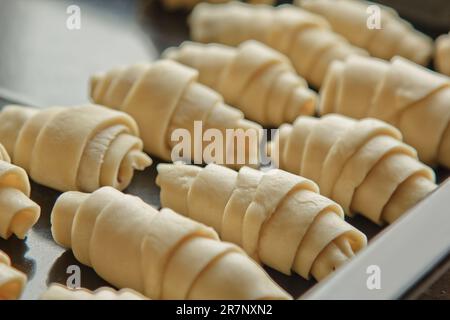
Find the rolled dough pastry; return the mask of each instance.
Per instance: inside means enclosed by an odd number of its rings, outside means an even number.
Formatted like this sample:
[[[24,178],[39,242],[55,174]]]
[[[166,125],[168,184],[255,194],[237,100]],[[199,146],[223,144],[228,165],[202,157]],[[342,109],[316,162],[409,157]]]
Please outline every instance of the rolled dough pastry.
[[[350,55],[368,55],[365,50],[352,46],[345,38],[333,32],[325,19],[315,14],[291,5],[283,5],[276,7],[264,5],[250,5],[233,1],[226,4],[215,4],[201,3],[194,8],[190,17],[191,36],[193,40],[201,42],[215,42],[235,46],[249,39],[254,39],[264,43],[270,47],[285,54],[290,60],[299,74],[316,87],[320,87],[328,67],[333,60],[343,60]]]
[[[91,194],[76,192],[66,192],[58,199],[53,209],[51,217],[53,237],[58,244],[72,249],[75,256],[80,262],[92,267],[104,279],[119,288],[130,288],[143,294],[152,299],[286,299],[291,298],[270,279],[263,269],[248,257],[235,245],[219,241],[214,230],[180,215],[169,209],[163,209],[159,212],[143,202],[140,198],[122,193],[110,187],[104,187]]]
[[[0,250],[0,300],[13,300],[19,298],[26,284],[27,278],[25,274],[12,267],[9,257],[4,252]]]
[[[327,19],[334,31],[342,35],[354,45],[365,49],[373,56],[388,60],[397,55],[404,57],[417,63],[423,65],[427,65],[433,52],[433,43],[431,38],[415,29],[410,23],[400,17],[394,9],[367,1],[361,0],[295,0],[294,3],[311,12],[321,15]],[[371,10],[375,4],[379,10],[375,12]],[[377,17],[378,12],[379,12],[379,21],[376,21]],[[375,22],[379,22],[379,26],[374,25]]]
[[[166,9],[170,10],[185,9],[191,9],[196,5],[201,2],[220,3],[225,3],[231,1],[229,0],[162,0],[163,5]],[[246,2],[250,3],[251,4],[266,4],[271,5],[275,3],[275,0],[247,0]]]
[[[321,91],[321,96],[319,110],[320,114],[337,113],[354,118],[372,117],[388,122],[398,128],[401,132],[405,142],[416,149],[421,160],[429,165],[441,164],[450,168],[450,78],[439,74],[420,66],[400,57],[395,57],[389,62],[374,58],[353,56],[343,62],[335,62],[330,68]]]
[[[0,237],[7,240],[13,233],[20,239],[24,239],[27,233],[40,217],[40,206],[30,199],[30,186],[27,174],[23,169],[10,163],[10,159],[4,147],[0,143]]]
[[[118,291],[108,287],[102,287],[94,291],[82,288],[72,289],[67,287],[60,284],[52,283],[47,289],[40,297],[41,300],[147,300],[148,298],[135,291],[131,289],[122,289]]]
[[[344,221],[342,208],[332,201],[320,195],[316,184],[310,180],[276,169],[264,173],[245,166],[238,172],[212,163],[204,168],[180,164],[160,164],[157,168],[158,172],[157,183],[161,188],[161,206],[171,208],[188,217],[213,227],[224,241],[231,241],[242,247],[254,259],[288,275],[293,271],[308,279],[311,273],[318,281],[322,279],[335,269],[347,261],[366,245],[366,236]]]
[[[170,60],[161,60],[151,64],[140,64],[114,69],[102,75],[96,75],[91,78],[91,98],[98,103],[127,112],[135,119],[139,126],[145,150],[149,153],[165,160],[172,160],[171,150],[180,141],[172,138],[172,134],[175,129],[185,129],[191,135],[192,149],[191,158],[203,158],[202,148],[196,146],[200,137],[200,144],[206,142],[196,133],[195,121],[201,121],[202,130],[217,129],[226,137],[226,129],[238,129],[249,130],[259,139],[261,126],[245,119],[243,113],[239,110],[224,104],[221,96],[211,89],[197,82],[198,71]],[[246,163],[257,163],[258,151],[258,145],[248,143],[244,151],[247,159]],[[237,148],[224,141],[224,151],[221,163],[226,163],[226,154],[234,154]],[[229,165],[238,165],[237,161]]]
[[[450,76],[450,33],[439,36],[436,40],[435,45],[435,67],[438,71],[442,73]]]
[[[218,44],[204,44],[192,42],[183,42],[180,47],[169,48],[163,53],[163,57],[171,59],[198,70],[199,74],[199,82],[208,86],[219,92],[224,97],[225,102],[240,109],[247,118],[266,126],[278,126],[285,122],[291,123],[300,115],[311,115],[315,112],[316,94],[313,90],[309,89],[305,80],[297,75],[293,69],[290,62],[285,56],[257,41],[249,40],[242,43],[238,48],[234,48]]]
[[[87,105],[72,107],[55,107],[40,109],[12,105],[4,107],[0,114],[0,141],[11,156],[13,163],[25,169],[33,180],[41,184],[61,191],[72,190],[93,191],[103,186],[112,186],[121,190],[128,186],[133,176],[135,170],[142,170],[151,164],[151,160],[142,150],[142,142],[139,138],[138,128],[134,120],[127,114],[96,105]]]
[[[299,117],[293,125],[285,124],[272,144],[272,150],[279,150],[279,167],[313,180],[319,184],[322,194],[339,203],[347,214],[358,212],[376,223],[393,222],[404,213],[436,188],[434,172],[428,167],[417,160],[416,151],[401,141],[401,135],[398,130],[386,123],[375,119],[354,120],[340,115],[330,114],[321,118]]]

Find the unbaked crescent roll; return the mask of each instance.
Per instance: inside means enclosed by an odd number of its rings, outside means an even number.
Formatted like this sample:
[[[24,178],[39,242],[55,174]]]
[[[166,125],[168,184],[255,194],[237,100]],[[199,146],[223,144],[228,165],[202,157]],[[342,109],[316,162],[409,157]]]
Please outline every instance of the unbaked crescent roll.
[[[149,153],[167,161],[172,160],[171,149],[180,142],[172,136],[176,128],[187,130],[191,137],[193,154],[187,158],[203,160],[203,153],[198,154],[198,131],[195,124],[201,121],[202,130],[217,129],[226,137],[226,130],[249,132],[257,139],[256,143],[245,144],[246,149],[239,151],[245,154],[246,163],[256,164],[258,160],[258,144],[261,126],[245,119],[243,113],[239,110],[224,104],[221,96],[211,89],[197,82],[198,71],[170,60],[160,60],[151,64],[139,64],[114,69],[102,75],[96,75],[91,78],[91,98],[97,103],[121,110],[129,114],[135,119],[139,126],[145,150]],[[228,143],[224,142],[222,163],[239,165],[238,160],[231,164],[225,158],[227,154],[236,154],[238,144],[234,144],[234,148]]]
[[[191,9],[201,2],[220,3],[225,3],[231,1],[229,0],[162,0],[163,5],[166,9],[170,10],[185,9]],[[247,0],[246,2],[250,3],[251,4],[266,4],[271,5],[275,3],[275,0]]]
[[[408,22],[400,17],[394,9],[366,1],[356,0],[294,0],[296,4],[307,10],[325,17],[332,27],[334,31],[342,35],[354,45],[365,49],[373,56],[385,59],[390,59],[394,56],[399,55],[422,65],[427,65],[433,52],[433,46],[432,39],[424,34],[418,31]],[[379,8],[379,29],[375,24],[369,29],[370,24],[376,22],[378,11],[373,11],[374,5]]]
[[[389,62],[374,58],[353,56],[343,62],[334,62],[328,72],[323,86],[320,93],[320,105],[319,109],[320,114],[337,113],[354,118],[372,117],[388,122],[398,128],[402,133],[405,142],[416,149],[421,160],[429,165],[441,164],[450,168],[450,78],[439,74],[400,57],[395,57]]]
[[[278,163],[279,167],[317,182],[323,195],[329,197],[341,205],[347,214],[360,213],[376,223],[393,222],[404,213],[436,188],[434,172],[430,168],[418,161],[415,149],[402,142],[400,132],[388,124],[375,119],[354,120],[340,115],[331,114],[321,118],[299,117],[293,125],[285,124],[279,128],[278,136],[272,143],[273,150],[279,150]]]
[[[82,288],[72,289],[67,287],[60,284],[52,283],[47,289],[40,297],[41,300],[147,300],[148,298],[133,290],[125,288],[117,291],[109,287],[101,287],[94,291]]]
[[[4,252],[0,250],[0,300],[13,300],[19,298],[26,284],[27,278],[25,274],[12,267],[9,257]]]
[[[4,147],[0,144],[0,237],[7,240],[13,233],[20,239],[24,239],[27,233],[40,217],[40,206],[30,199],[30,185],[27,174],[24,169],[10,163],[10,159]]]
[[[87,105],[72,107],[54,107],[42,109],[10,105],[4,108],[0,113],[0,142],[3,143],[15,164],[25,169],[33,180],[41,184],[61,191],[72,190],[93,191],[103,186],[112,186],[121,190],[128,186],[133,176],[135,170],[142,170],[151,164],[151,160],[142,150],[142,142],[138,136],[139,132],[135,121],[127,114],[96,105]]]
[[[238,172],[212,163],[204,168],[179,164],[159,164],[157,182],[161,189],[161,202],[162,206],[171,208],[184,215],[214,228],[219,234],[222,240],[233,242],[240,246],[253,258],[279,271],[289,275],[292,270],[307,279],[311,274],[319,281],[347,261],[366,245],[366,236],[343,220],[344,215],[340,206],[319,194],[317,185],[310,180],[277,169],[263,172],[244,166]]]
[[[204,44],[192,42],[184,42],[178,47],[169,48],[163,53],[163,57],[175,60],[199,71],[199,81],[219,92],[224,97],[225,102],[240,109],[247,118],[267,126],[278,126],[285,122],[291,123],[300,115],[312,115],[315,111],[316,93],[309,88],[305,80],[297,75],[293,69],[290,62],[285,56],[257,41],[249,40],[244,42],[237,48],[230,47],[218,44]]]
[[[118,288],[130,288],[139,292],[152,299],[286,299],[291,298],[270,279],[268,275],[240,249],[231,243],[220,242],[214,230],[178,214],[169,209],[159,211],[144,203],[140,198],[122,193],[110,187],[104,187],[91,194],[76,192],[67,192],[60,196],[53,209],[51,217],[53,237],[57,243],[72,250],[75,256],[80,262],[93,268],[103,278]]]
[[[250,5],[233,1],[226,4],[215,4],[202,3],[196,6],[191,14],[190,19],[191,36],[193,40],[201,42],[215,42],[235,46],[249,39],[255,39],[282,53],[289,57],[298,73],[310,83],[317,87],[321,85],[327,69],[331,62],[335,60],[343,60],[352,54],[361,55],[368,55],[365,50],[352,46],[345,38],[333,32],[325,19],[320,16],[291,5],[283,5],[276,7],[264,5]]]
[[[442,73],[450,76],[450,33],[439,36],[436,40],[435,45],[435,66],[437,70]]]

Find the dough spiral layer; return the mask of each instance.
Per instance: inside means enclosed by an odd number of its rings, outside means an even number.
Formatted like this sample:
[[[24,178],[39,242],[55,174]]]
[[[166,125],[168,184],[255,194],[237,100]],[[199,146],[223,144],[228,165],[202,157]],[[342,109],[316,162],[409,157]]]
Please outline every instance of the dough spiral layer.
[[[27,233],[38,220],[40,215],[40,206],[30,199],[30,185],[27,174],[23,169],[10,163],[10,159],[7,152],[4,147],[0,143],[0,237],[7,240],[13,233],[20,239],[24,239]]]
[[[392,222],[436,188],[434,172],[428,167],[418,161],[416,151],[402,142],[400,132],[388,124],[375,119],[354,120],[340,115],[331,114],[321,118],[299,117],[292,125],[286,124],[280,127],[278,136],[273,143],[279,144],[273,150],[279,150],[279,167],[317,182],[323,195],[329,197],[341,205],[346,213],[358,212],[376,223]]]
[[[365,49],[373,56],[388,60],[397,55],[404,57],[417,63],[423,65],[427,65],[433,52],[433,46],[432,39],[424,34],[418,31],[408,22],[400,17],[394,9],[377,4],[376,7],[379,8],[379,28],[375,25],[378,11],[373,11],[375,3],[358,0],[294,0],[296,4],[309,11],[325,17],[335,31],[343,36],[354,45]],[[373,24],[372,28],[368,27]]]
[[[205,44],[190,42],[184,42],[178,47],[169,48],[163,53],[163,57],[171,59],[198,70],[200,82],[212,88],[221,94],[227,103],[242,110],[247,118],[266,126],[278,126],[285,122],[291,123],[300,115],[312,115],[315,111],[316,93],[309,88],[305,80],[297,75],[293,69],[289,60],[283,55],[256,41],[249,40],[244,42],[237,48],[230,47],[218,44]]]
[[[11,156],[13,163],[25,169],[33,180],[43,185],[62,191],[72,190],[93,191],[102,186],[112,186],[121,190],[128,186],[133,176],[135,170],[142,170],[151,164],[151,160],[142,150],[142,142],[138,136],[138,129],[134,120],[127,114],[96,105],[87,105],[72,107],[55,107],[40,109],[11,105],[4,108],[0,113],[0,141]]]
[[[11,300],[19,298],[26,284],[27,278],[25,274],[12,267],[9,257],[4,252],[0,250],[0,300]]]
[[[171,152],[173,147],[179,143],[178,139],[173,139],[172,134],[175,129],[184,129],[190,133],[193,151],[190,158],[198,157],[197,152],[198,135],[195,131],[195,121],[201,121],[202,129],[218,129],[225,137],[227,129],[251,132],[257,140],[255,144],[245,144],[246,149],[238,151],[245,153],[246,159],[245,163],[257,163],[261,125],[244,119],[243,113],[239,110],[224,104],[221,96],[211,89],[197,82],[198,71],[170,60],[160,60],[151,64],[140,64],[114,69],[102,75],[96,75],[91,78],[91,97],[95,102],[127,112],[135,119],[139,126],[145,150],[149,153],[167,161],[172,160]],[[224,141],[222,163],[227,163],[225,154],[236,154],[237,148]],[[203,159],[203,154],[199,154],[199,159]],[[232,165],[239,165],[236,160]]]
[[[110,187],[104,187],[91,194],[76,192],[66,192],[58,199],[52,212],[52,234],[57,243],[72,250],[76,258],[82,263],[92,267],[102,278],[119,288],[130,288],[143,294],[152,299],[289,299],[288,295],[272,281],[262,269],[233,244],[218,241],[218,236],[212,229],[175,213],[169,209],[163,209],[159,212],[137,197],[124,194]]]
[[[332,31],[325,19],[317,15],[291,5],[283,5],[276,7],[264,5],[248,5],[238,2],[231,2],[226,4],[213,4],[201,3],[194,8],[190,17],[191,36],[193,40],[201,42],[215,42],[235,46],[246,40],[253,39],[262,42],[289,57],[298,73],[316,87],[320,87],[328,67],[335,60],[343,60],[352,54],[361,55],[368,55],[365,50],[352,46],[347,40]]]
[[[107,287],[102,287],[94,291],[88,290],[83,288],[71,289],[65,286],[58,284],[51,284],[44,293],[40,297],[41,300],[147,300],[148,298],[144,297],[139,293],[133,290],[129,289],[122,289],[117,291],[111,288]]]
[[[238,172],[218,165],[210,164],[203,169],[195,166],[176,164],[159,164],[157,182],[161,189],[161,200],[162,206],[171,208],[184,215],[214,228],[220,235],[222,240],[236,243],[255,259],[279,271],[289,275],[293,271],[308,279],[311,274],[319,281],[348,260],[357,252],[366,245],[366,237],[359,231],[344,221],[342,208],[332,201],[318,194],[318,188],[315,183],[307,179],[276,169],[266,172],[244,167]]]
[[[450,79],[400,57],[394,57],[390,62],[368,57],[351,57],[344,62],[334,62],[328,72],[323,86],[320,93],[320,103],[319,110],[320,114],[337,113],[354,118],[372,117],[388,122],[398,128],[402,133],[405,142],[416,149],[422,162],[432,165],[441,164],[450,167]]]

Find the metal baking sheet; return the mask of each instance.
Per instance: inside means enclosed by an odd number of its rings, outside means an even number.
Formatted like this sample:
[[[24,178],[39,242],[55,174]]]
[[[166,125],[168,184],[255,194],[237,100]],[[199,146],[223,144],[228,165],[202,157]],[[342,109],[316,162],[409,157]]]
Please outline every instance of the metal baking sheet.
[[[87,102],[87,79],[93,73],[107,70],[115,65],[154,60],[167,47],[188,39],[188,29],[186,23],[186,13],[180,12],[170,13],[163,11],[155,1],[104,1],[2,0],[0,6],[0,107],[10,103],[21,103],[41,107],[51,105],[71,105]],[[14,266],[28,275],[29,281],[22,299],[37,299],[51,282],[65,283],[68,277],[67,268],[72,265],[78,265],[81,269],[81,285],[92,290],[107,284],[90,269],[77,262],[71,252],[65,250],[54,243],[50,231],[50,214],[53,204],[60,193],[32,182],[32,199],[42,206],[41,218],[24,242],[13,237],[7,241],[0,239],[0,248],[9,254]],[[126,192],[139,196],[148,203],[159,208],[159,190],[155,184],[157,158],[156,163],[143,172],[138,172]],[[313,280],[307,281],[296,275],[288,276],[267,268],[270,275],[294,297],[298,297],[316,284]],[[67,7],[75,4],[81,8],[81,30],[70,30],[66,29]],[[371,238],[381,231],[380,227],[358,216],[348,220]],[[449,175],[447,170],[437,170],[440,181]]]

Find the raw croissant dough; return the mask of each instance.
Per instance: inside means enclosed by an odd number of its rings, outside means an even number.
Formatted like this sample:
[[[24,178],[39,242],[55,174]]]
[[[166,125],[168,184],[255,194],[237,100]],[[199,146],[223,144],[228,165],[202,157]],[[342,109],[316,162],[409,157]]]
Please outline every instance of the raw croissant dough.
[[[435,66],[438,71],[442,73],[450,76],[450,33],[443,35],[439,36],[436,40],[435,59]]]
[[[280,127],[279,134],[272,146],[272,151],[279,150],[279,163],[280,168],[304,176],[318,183],[323,195],[329,197],[341,205],[346,213],[358,212],[377,223],[387,222],[391,223],[422,199],[436,187],[434,173],[431,169],[417,160],[416,151],[401,141],[401,135],[398,130],[384,122],[374,119],[354,120],[343,116],[331,114],[321,118],[299,117],[293,125],[285,124]]]
[[[213,164],[208,165],[203,169],[196,166],[177,164],[159,164],[157,182],[161,189],[161,204],[193,219],[213,227],[220,235],[222,240],[236,243],[255,259],[287,275],[293,271],[308,279],[311,273],[318,281],[347,261],[357,252],[366,245],[366,236],[343,220],[343,210],[334,202],[320,195],[316,184],[307,179],[276,169],[267,172],[263,172],[247,167],[241,168],[239,172]]]
[[[204,1],[212,3],[225,3],[231,1],[229,0],[162,0],[164,7],[170,10],[183,9],[191,9],[199,3]],[[245,2],[247,2],[251,4],[266,4],[271,5],[275,3],[275,0],[248,0]]]
[[[255,136],[260,137],[261,126],[255,123],[244,119],[243,113],[239,110],[224,104],[221,96],[210,88],[196,82],[198,75],[198,71],[170,60],[161,60],[151,64],[140,64],[114,69],[103,75],[96,75],[91,78],[91,97],[95,102],[127,112],[136,120],[139,126],[146,151],[167,161],[171,160],[171,149],[180,141],[171,138],[173,131],[180,128],[188,130],[192,137],[192,145],[196,143],[196,135],[194,131],[194,121],[202,121],[203,130],[214,128],[225,134],[226,129],[233,129],[254,130]],[[258,150],[244,150],[246,155],[250,155],[246,160],[250,163],[258,162],[251,155],[258,156]],[[228,143],[224,148],[224,158],[226,153],[234,153],[237,149],[231,149]],[[199,149],[193,146],[194,153]],[[199,154],[201,160],[203,154]]]
[[[131,288],[153,299],[286,299],[290,297],[271,280],[263,270],[235,245],[218,241],[218,236],[212,229],[175,213],[169,209],[163,209],[159,212],[145,203],[137,197],[124,194],[110,187],[104,187],[91,194],[76,192],[66,192],[57,200],[51,216],[53,237],[58,244],[72,249],[75,256],[80,262],[92,267],[104,279],[119,288]]]
[[[400,57],[394,57],[390,62],[368,57],[351,57],[344,62],[334,62],[328,72],[323,86],[321,90],[320,109],[320,114],[337,113],[354,118],[373,117],[390,123],[398,128],[402,132],[405,142],[417,150],[421,161],[433,165],[437,163],[450,167],[450,79]]]
[[[0,113],[0,141],[11,156],[13,163],[25,169],[33,180],[41,184],[61,191],[72,190],[92,191],[106,185],[115,187],[121,190],[128,186],[135,170],[142,170],[151,164],[151,160],[142,150],[142,142],[138,136],[138,129],[134,120],[124,113],[95,105],[88,105],[72,107],[56,107],[41,109],[10,105],[4,108]]]
[[[317,14],[324,16],[331,25],[334,31],[342,35],[354,45],[365,49],[373,56],[385,59],[390,59],[396,55],[402,56],[419,64],[423,65],[427,65],[430,59],[433,49],[432,39],[424,34],[418,31],[408,22],[399,17],[396,11],[391,8],[377,4],[375,5],[380,9],[380,28],[369,28],[368,26],[378,12],[372,12],[370,7],[375,4],[367,1],[355,0],[295,0],[294,2],[303,8]]]
[[[19,298],[26,284],[27,278],[25,274],[12,267],[11,268],[11,263],[9,258],[4,252],[0,250],[0,300],[11,300]]]
[[[45,292],[41,295],[40,299],[43,300],[147,300],[148,298],[135,291],[131,289],[122,289],[118,291],[108,287],[102,287],[94,291],[92,291],[82,288],[75,289],[71,289],[65,286],[58,284],[51,284]]]
[[[0,143],[0,237],[7,240],[13,233],[20,239],[24,239],[27,233],[40,217],[40,206],[30,199],[30,186],[27,174],[23,169],[10,163],[10,159],[7,152],[4,147]]]
[[[275,8],[270,6],[262,5],[248,5],[238,2],[231,2],[226,4],[214,4],[201,3],[194,8],[190,17],[191,36],[195,41],[206,42],[215,42],[235,46],[248,39],[255,39],[283,53],[288,56],[299,74],[316,87],[320,87],[328,67],[333,60],[343,60],[351,54],[368,55],[364,50],[353,46],[341,36],[333,32],[324,18],[291,5],[282,5]]]
[[[224,98],[227,103],[236,107],[243,111],[246,117],[263,125],[272,126],[278,126],[285,122],[291,123],[300,115],[311,115],[315,112],[316,93],[308,88],[306,81],[297,75],[293,69],[289,60],[282,54],[256,41],[250,40],[241,44],[238,48],[234,48],[218,44],[203,44],[191,42],[185,42],[178,48],[169,48],[163,53],[164,57],[175,60],[199,71],[199,81],[219,92]]]

